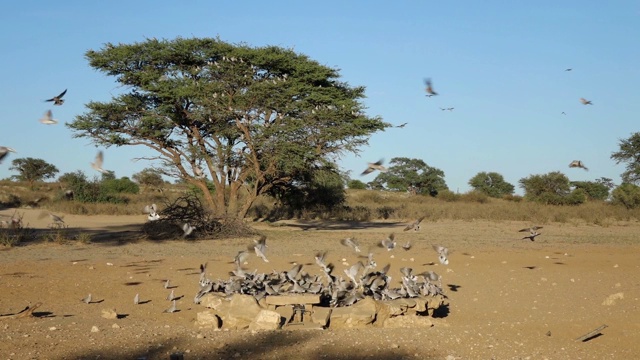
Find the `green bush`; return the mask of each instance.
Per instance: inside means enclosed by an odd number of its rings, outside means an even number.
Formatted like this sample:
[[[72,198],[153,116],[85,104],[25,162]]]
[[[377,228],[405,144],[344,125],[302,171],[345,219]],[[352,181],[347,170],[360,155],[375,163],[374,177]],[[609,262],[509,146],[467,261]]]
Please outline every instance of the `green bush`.
[[[449,190],[440,190],[436,197],[438,197],[437,198],[447,202],[452,202],[456,201],[460,199],[460,195],[453,192]]]
[[[114,194],[128,193],[129,194],[138,194],[140,190],[138,184],[132,181],[127,177],[123,177],[119,179],[112,179],[106,180],[101,182],[101,187],[102,191],[107,193]]]
[[[367,184],[359,180],[355,179],[348,181],[347,185],[349,189],[367,189]]]
[[[640,207],[640,187],[636,185],[628,183],[624,183],[619,186],[613,190],[612,195],[612,202],[615,204],[619,204],[624,206],[628,209],[634,209]]]

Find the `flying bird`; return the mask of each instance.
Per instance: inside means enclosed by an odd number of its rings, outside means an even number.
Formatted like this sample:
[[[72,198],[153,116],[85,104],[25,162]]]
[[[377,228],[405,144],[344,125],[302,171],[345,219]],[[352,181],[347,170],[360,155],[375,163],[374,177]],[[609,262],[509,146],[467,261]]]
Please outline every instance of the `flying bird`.
[[[378,245],[379,247],[386,248],[388,252],[395,248],[396,245],[395,236],[392,232],[387,238],[382,240]]]
[[[386,172],[388,169],[382,165],[384,161],[383,159],[380,160],[374,163],[368,163],[368,166],[366,170],[361,173],[361,177],[362,176],[366,175],[376,170],[378,170],[382,172]]]
[[[183,238],[185,238],[190,235],[191,235],[195,228],[195,227],[187,223],[184,223],[182,228],[183,232]]]
[[[525,228],[518,231],[521,232],[525,232],[529,231],[530,232],[534,232],[538,230],[544,228],[541,226],[532,226],[528,228]]]
[[[588,169],[584,164],[582,161],[578,160],[573,160],[569,165],[570,168],[581,168],[585,170],[586,171],[588,171]]]
[[[110,171],[103,169],[103,164],[104,158],[103,153],[102,151],[98,151],[97,156],[96,154],[95,162],[91,163],[92,168],[100,172],[101,173],[106,174]]]
[[[54,96],[53,98],[45,100],[45,102],[54,102],[54,105],[61,105],[63,104],[65,100],[61,98],[66,94],[67,90],[66,88],[64,91],[57,96]]]
[[[534,230],[532,230],[529,235],[522,238],[522,240],[526,239],[530,239],[531,241],[535,241],[535,237],[536,237],[542,234]]]
[[[563,115],[567,115],[566,114],[564,111],[560,113]]]
[[[57,124],[58,122],[58,120],[54,119],[51,110],[48,110],[43,116],[40,120],[40,122],[44,124],[49,125]]]
[[[450,107],[448,108],[440,108],[440,110],[445,111],[453,111],[454,109],[454,107]]]
[[[144,207],[143,212],[148,214],[148,220],[151,221],[155,221],[160,219],[159,213],[158,215],[157,212],[157,207],[155,203],[154,203],[150,205],[147,205]]]
[[[424,216],[423,216],[419,218],[412,223],[407,225],[403,230],[403,231],[407,231],[413,229],[414,231],[418,231],[420,229],[420,225],[421,221],[426,217]]]
[[[395,126],[398,128],[404,128],[408,123],[406,122],[402,124]]]
[[[263,235],[259,240],[254,240],[255,245],[253,247],[254,250],[256,255],[261,258],[265,262],[269,262],[269,260],[267,259],[265,254],[267,245],[266,244],[266,236]]]
[[[340,241],[342,245],[352,248],[355,252],[359,252],[362,250],[360,250],[358,242],[354,239],[356,238],[345,238],[347,239],[343,239]]]
[[[429,97],[434,96],[439,94],[433,90],[432,83],[430,78],[426,78],[424,81],[426,86],[425,92],[426,90],[427,94],[426,96]]]
[[[584,105],[594,105],[591,103],[593,102],[584,98],[580,98],[580,102]]]
[[[1,163],[3,159],[7,156],[9,152],[16,152],[13,148],[2,146],[0,146],[0,163]]]
[[[565,72],[572,71],[572,68],[568,68],[564,70]]]
[[[433,249],[438,253],[439,257],[439,262],[444,265],[448,265],[449,262],[448,257],[448,251],[449,251],[446,247],[439,245],[432,245]]]
[[[410,250],[412,246],[410,242],[411,241],[406,241],[408,242],[403,245],[402,244],[402,248],[406,251]]]

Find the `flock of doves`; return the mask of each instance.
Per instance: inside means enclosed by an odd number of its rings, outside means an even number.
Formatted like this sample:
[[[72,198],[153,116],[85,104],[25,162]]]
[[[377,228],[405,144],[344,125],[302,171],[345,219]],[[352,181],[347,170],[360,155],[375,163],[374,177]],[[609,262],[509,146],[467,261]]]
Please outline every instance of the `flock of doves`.
[[[238,294],[252,295],[257,301],[268,295],[299,294],[320,294],[321,304],[333,307],[349,306],[368,296],[378,300],[387,300],[425,296],[443,295],[441,276],[432,271],[417,273],[410,267],[401,268],[401,287],[391,287],[390,264],[378,270],[373,251],[359,257],[363,259],[343,270],[344,275],[335,273],[333,264],[328,261],[327,251],[315,254],[315,261],[321,273],[313,275],[305,271],[302,264],[296,264],[289,270],[267,273],[249,272],[243,267],[252,252],[265,262],[269,262],[266,253],[267,247],[266,236],[262,236],[245,250],[240,251],[234,259],[235,269],[229,273],[230,277],[227,281],[222,279],[212,280],[206,277],[206,263],[200,266],[199,290],[194,299],[194,303],[200,303],[201,297],[210,292],[219,292],[227,295]],[[391,234],[378,243],[378,247],[391,251],[396,247],[395,234]],[[442,245],[433,245],[441,264],[447,265],[449,250]],[[347,238],[339,242],[350,249],[361,255],[360,245],[355,238]],[[422,217],[403,229],[419,231]],[[411,245],[409,241],[401,247],[406,251],[411,250]]]
[[[368,174],[376,170],[378,170],[385,173],[388,169],[382,165],[384,161],[382,159],[377,162],[373,163],[368,163],[368,167],[360,174],[363,176]],[[424,79],[426,95],[425,96],[429,98],[440,94],[434,91],[431,79],[429,78]],[[588,172],[588,169],[581,160],[573,160],[569,165],[570,168],[581,168]],[[582,105],[593,105],[592,101],[583,98],[578,99]],[[452,107],[443,108],[441,106],[439,110],[446,111],[452,111],[456,108]],[[404,128],[408,124],[406,122],[396,126],[398,128]],[[568,68],[564,71],[567,72],[574,70],[571,68]],[[561,115],[566,115],[566,113],[562,111]]]
[[[92,168],[99,172],[104,174],[109,173],[109,170],[105,170],[103,167],[104,156],[102,151],[99,151],[97,154],[93,163],[91,163]],[[41,123],[47,125],[54,125],[58,123],[58,119],[54,119],[52,110],[47,110],[43,116],[40,120]],[[59,106],[63,105],[65,101],[64,96],[67,92],[67,88],[59,94],[49,99],[45,100],[45,102],[53,102],[53,106]],[[11,152],[15,153],[17,151],[10,147],[4,146],[0,146],[0,163]]]

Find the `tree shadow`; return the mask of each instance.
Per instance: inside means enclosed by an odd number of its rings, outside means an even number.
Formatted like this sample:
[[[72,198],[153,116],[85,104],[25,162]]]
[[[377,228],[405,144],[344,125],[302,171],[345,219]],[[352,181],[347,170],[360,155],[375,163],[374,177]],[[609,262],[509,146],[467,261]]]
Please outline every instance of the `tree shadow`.
[[[151,346],[144,344],[126,348],[116,344],[100,349],[83,350],[72,354],[68,354],[69,358],[80,359],[96,358],[105,359],[167,359],[170,354],[181,353],[181,349],[191,349],[187,358],[226,359],[301,359],[318,360],[322,359],[351,360],[376,359],[383,360],[391,360],[414,357],[406,351],[398,348],[390,349],[375,349],[380,344],[368,343],[359,344],[347,349],[343,347],[322,345],[305,347],[306,343],[317,342],[318,338],[327,334],[323,332],[314,332],[307,330],[280,330],[264,332],[252,333],[247,330],[233,330],[246,333],[235,337],[233,341],[228,342],[224,341],[221,347],[211,346],[205,349],[194,349],[193,341],[189,335],[170,338]],[[439,359],[443,356],[434,354],[421,357],[423,359]]]
[[[278,223],[279,226],[284,227],[297,228],[304,231],[313,230],[335,230],[339,231],[346,230],[381,229],[386,229],[397,226],[405,226],[406,222],[366,222],[344,221],[318,220],[298,220],[294,223]]]

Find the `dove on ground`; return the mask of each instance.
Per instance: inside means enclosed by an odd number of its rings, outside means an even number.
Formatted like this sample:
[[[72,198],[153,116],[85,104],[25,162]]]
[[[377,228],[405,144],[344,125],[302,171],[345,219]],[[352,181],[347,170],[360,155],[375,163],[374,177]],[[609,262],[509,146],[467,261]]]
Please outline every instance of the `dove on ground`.
[[[133,301],[135,305],[138,305],[140,300],[139,299],[139,294],[136,294]]]
[[[167,309],[162,312],[166,313],[172,313],[177,311],[176,300],[173,300],[172,303],[172,305]]]
[[[167,295],[166,299],[170,301],[173,301],[175,298],[174,290],[172,289],[170,293]]]
[[[82,302],[87,303],[85,304],[90,304],[92,301],[92,295],[89,293],[86,297],[82,299]]]

